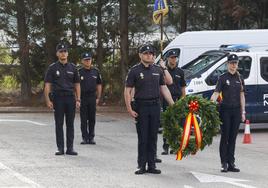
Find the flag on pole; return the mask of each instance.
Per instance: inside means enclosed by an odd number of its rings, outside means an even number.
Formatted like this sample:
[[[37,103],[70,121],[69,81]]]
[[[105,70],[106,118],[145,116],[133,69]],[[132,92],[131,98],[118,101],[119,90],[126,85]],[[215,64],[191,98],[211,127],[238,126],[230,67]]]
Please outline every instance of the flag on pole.
[[[155,24],[159,24],[161,20],[161,15],[164,16],[168,13],[169,10],[168,7],[166,0],[155,0],[154,6],[153,17],[153,22],[154,20]]]

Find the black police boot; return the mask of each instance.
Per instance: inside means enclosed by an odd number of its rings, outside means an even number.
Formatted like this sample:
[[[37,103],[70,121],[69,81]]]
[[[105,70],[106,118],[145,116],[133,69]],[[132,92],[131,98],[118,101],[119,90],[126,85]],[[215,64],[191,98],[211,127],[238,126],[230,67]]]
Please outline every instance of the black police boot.
[[[227,172],[228,171],[228,167],[227,163],[222,163],[221,170],[221,172]]]
[[[55,155],[64,155],[64,150],[62,149],[58,149],[55,153]]]
[[[164,155],[168,155],[168,148],[164,148],[164,151],[160,154]]]
[[[96,143],[94,139],[90,139],[88,142],[88,144],[95,145]]]
[[[155,163],[161,163],[163,161],[161,159],[157,158],[157,155],[155,158]]]
[[[85,139],[84,138],[80,144],[83,145],[88,144],[88,141]]]
[[[174,150],[170,150],[170,154],[174,154],[175,153]]]
[[[67,155],[78,155],[78,153],[72,149],[67,149],[66,152]]]
[[[140,175],[146,173],[146,171],[145,167],[138,167],[136,171],[135,172],[136,175]]]
[[[147,172],[149,173],[156,174],[161,174],[161,170],[154,168],[148,168]]]
[[[229,163],[228,168],[227,170],[231,172],[240,172],[240,169],[235,166],[235,164],[230,164]]]

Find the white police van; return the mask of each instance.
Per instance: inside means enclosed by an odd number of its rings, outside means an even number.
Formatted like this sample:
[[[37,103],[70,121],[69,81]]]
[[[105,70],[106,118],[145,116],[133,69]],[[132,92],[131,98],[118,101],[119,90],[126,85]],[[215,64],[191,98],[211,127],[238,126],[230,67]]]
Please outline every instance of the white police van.
[[[267,41],[268,35],[268,29],[255,29],[257,30],[251,29],[253,30],[220,30],[212,31],[214,30],[208,31],[189,31],[182,33],[167,45],[163,51],[163,59],[165,59],[167,54],[169,50],[173,50],[177,52],[178,56],[178,63],[180,67],[186,64],[191,61],[196,57],[201,54],[209,50],[213,50],[217,48],[224,43],[227,44],[247,44],[251,46],[250,51],[263,51],[268,49],[268,45]],[[159,54],[155,62],[158,62],[160,58]]]
[[[227,71],[227,55],[230,53],[234,53],[239,57],[239,61],[238,70],[244,79],[245,83],[246,109],[247,114],[247,118],[253,123],[264,123],[268,122],[268,51],[258,52],[240,51],[242,52],[233,52],[221,50],[212,50],[204,53],[192,61],[182,67],[185,73],[185,78],[187,83],[186,90],[186,94],[198,94],[204,96],[202,97],[210,98],[215,88],[216,83],[219,76]]]

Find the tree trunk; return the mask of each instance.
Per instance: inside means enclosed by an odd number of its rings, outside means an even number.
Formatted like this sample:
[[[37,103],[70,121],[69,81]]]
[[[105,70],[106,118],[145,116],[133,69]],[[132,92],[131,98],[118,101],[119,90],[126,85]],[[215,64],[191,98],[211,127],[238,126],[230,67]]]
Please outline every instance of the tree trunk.
[[[58,10],[57,5],[57,1],[53,0],[45,0],[44,3],[44,22],[45,38],[46,42],[45,45],[47,60],[47,66],[56,60],[56,54],[55,56],[56,51],[55,49],[59,39],[59,35],[60,31],[58,21],[58,16],[57,14]]]
[[[71,25],[72,41],[72,46],[74,50],[77,46],[77,40],[76,33],[77,35],[76,19],[77,17],[75,4],[75,0],[70,0],[71,8]]]
[[[220,7],[218,3],[215,8],[214,6],[215,10],[215,15],[213,15],[214,17],[213,28],[214,30],[218,30],[219,28],[220,13],[221,9],[220,11]]]
[[[187,10],[188,12],[187,0],[182,0],[181,3],[181,10],[180,25],[180,33],[182,33],[186,31],[187,31]]]
[[[101,71],[103,66],[102,65],[104,60],[103,56],[104,57],[103,42],[103,36],[102,19],[102,10],[103,2],[102,0],[98,0],[97,3],[97,52],[96,63]]]
[[[16,18],[17,16],[17,26],[18,36],[17,40],[19,45],[19,58],[21,66],[20,74],[21,78],[21,98],[23,102],[28,102],[31,97],[31,85],[30,70],[29,61],[30,63],[29,54],[29,42],[27,37],[28,35],[28,28],[26,22],[26,9],[24,0],[15,0],[15,4],[17,12]]]
[[[125,79],[126,75],[126,70],[128,63],[129,54],[128,31],[128,8],[129,0],[120,0],[120,40],[120,46],[121,58],[120,62],[121,68],[121,73],[122,85],[124,86]]]

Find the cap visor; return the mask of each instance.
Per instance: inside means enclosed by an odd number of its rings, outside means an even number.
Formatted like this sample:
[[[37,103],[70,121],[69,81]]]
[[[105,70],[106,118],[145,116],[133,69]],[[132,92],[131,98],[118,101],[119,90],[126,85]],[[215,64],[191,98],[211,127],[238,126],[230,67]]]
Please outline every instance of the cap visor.
[[[143,54],[149,52],[153,54],[155,53],[151,50],[146,50],[141,53]]]

